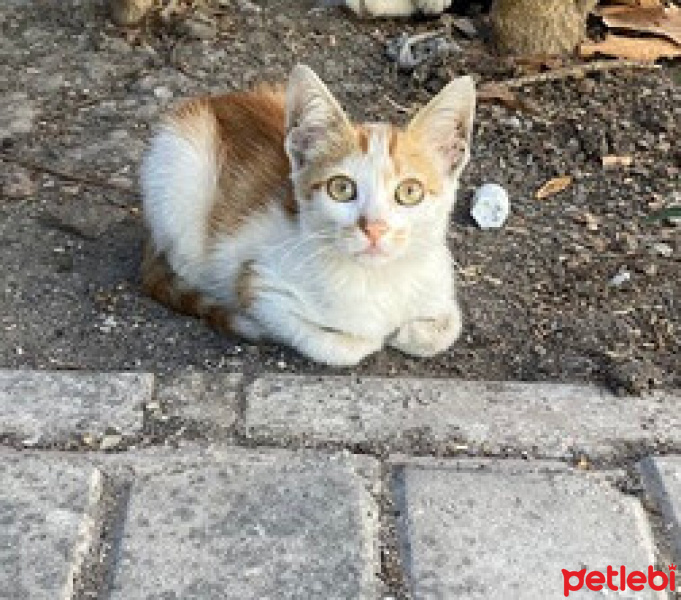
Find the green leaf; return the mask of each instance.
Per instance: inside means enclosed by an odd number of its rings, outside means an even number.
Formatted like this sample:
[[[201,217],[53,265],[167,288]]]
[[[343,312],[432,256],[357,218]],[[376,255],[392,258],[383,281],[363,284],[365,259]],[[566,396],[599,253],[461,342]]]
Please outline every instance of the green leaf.
[[[670,218],[681,218],[681,206],[672,206],[653,213],[647,217],[646,221],[650,222],[662,220]]]

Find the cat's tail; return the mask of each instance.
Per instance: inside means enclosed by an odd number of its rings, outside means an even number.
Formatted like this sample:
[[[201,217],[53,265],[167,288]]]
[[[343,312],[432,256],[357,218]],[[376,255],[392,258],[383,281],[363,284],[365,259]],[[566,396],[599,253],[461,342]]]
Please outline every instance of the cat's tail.
[[[198,99],[184,104],[168,115],[153,139],[142,164],[141,180],[143,195],[143,214],[155,249],[160,253],[165,253],[172,267],[178,275],[188,280],[197,275],[198,267],[202,262],[206,243],[206,224],[216,199],[219,171],[218,146],[218,127],[215,116],[207,101]]]
[[[228,310],[216,303],[210,301],[206,295],[200,293],[174,272],[167,260],[166,255],[155,248],[152,239],[147,239],[144,244],[143,257],[141,268],[142,288],[146,294],[160,303],[180,313],[201,318],[218,331],[228,334],[234,333],[231,315]]]

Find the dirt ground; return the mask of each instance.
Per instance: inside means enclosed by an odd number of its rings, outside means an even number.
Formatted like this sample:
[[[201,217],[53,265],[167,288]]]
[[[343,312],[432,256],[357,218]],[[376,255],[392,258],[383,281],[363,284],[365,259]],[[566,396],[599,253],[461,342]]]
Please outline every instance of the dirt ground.
[[[283,80],[294,62],[307,62],[323,77],[355,118],[405,120],[404,109],[423,102],[453,74],[473,73],[481,83],[520,75],[518,64],[495,56],[480,39],[452,34],[461,49],[411,74],[398,72],[385,51],[385,41],[399,34],[440,28],[439,20],[362,22],[336,7],[313,11],[314,1],[261,1],[262,12],[227,7],[206,26],[151,27],[143,34],[121,31],[108,22],[102,2],[4,0],[0,7],[0,366],[67,369],[178,371],[182,369],[314,372],[330,371],[275,345],[255,346],[218,335],[195,320],[173,314],[140,294],[138,268],[142,233],[137,178],[139,160],[159,111],[176,100],[197,93],[233,89],[261,80]],[[628,392],[681,385],[681,226],[644,222],[651,210],[681,201],[681,148],[678,143],[681,120],[681,67],[677,62],[656,70],[620,70],[524,87],[520,93],[525,105],[522,111],[483,103],[479,108],[472,160],[464,178],[450,237],[459,272],[466,321],[463,339],[447,353],[431,360],[410,359],[390,350],[374,356],[352,372],[497,380],[594,381]],[[502,230],[482,231],[467,217],[472,193],[484,182],[499,182],[509,190],[513,214]],[[550,178],[564,174],[575,178],[568,190],[545,200],[535,200],[535,191]],[[631,155],[631,166],[604,170],[602,155]],[[624,283],[614,286],[612,278],[626,271]]]

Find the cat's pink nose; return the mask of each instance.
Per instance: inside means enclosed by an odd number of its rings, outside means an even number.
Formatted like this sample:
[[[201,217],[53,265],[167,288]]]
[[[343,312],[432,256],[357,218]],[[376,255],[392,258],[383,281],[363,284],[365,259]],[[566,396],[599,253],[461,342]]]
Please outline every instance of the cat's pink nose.
[[[371,245],[375,246],[383,235],[387,232],[389,228],[387,223],[382,220],[368,221],[365,217],[361,217],[358,222],[359,227],[370,241]]]

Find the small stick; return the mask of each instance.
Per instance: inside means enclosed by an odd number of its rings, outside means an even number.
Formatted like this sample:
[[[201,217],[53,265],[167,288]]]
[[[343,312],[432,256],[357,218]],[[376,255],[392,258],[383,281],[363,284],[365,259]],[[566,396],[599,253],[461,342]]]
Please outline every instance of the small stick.
[[[389,96],[385,93],[384,97],[389,104],[398,111],[407,114],[411,114],[415,111],[415,107],[406,107],[400,104],[394,100]]]
[[[579,78],[588,73],[601,72],[618,69],[659,69],[661,66],[654,63],[649,63],[630,60],[600,60],[584,64],[580,64],[556,69],[547,72],[506,80],[498,83],[512,89],[543,82],[558,80],[572,77]]]

